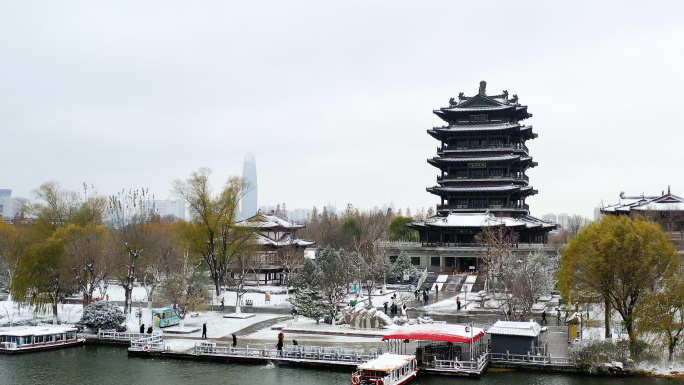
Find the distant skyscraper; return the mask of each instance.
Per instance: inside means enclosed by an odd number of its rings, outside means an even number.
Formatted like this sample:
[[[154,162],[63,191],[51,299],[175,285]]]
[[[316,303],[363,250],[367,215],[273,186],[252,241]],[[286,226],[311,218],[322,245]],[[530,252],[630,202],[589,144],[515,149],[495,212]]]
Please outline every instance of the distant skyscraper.
[[[542,216],[542,219],[549,222],[558,223],[558,220],[556,215],[552,213],[549,213]]]
[[[242,199],[241,202],[241,219],[246,219],[254,216],[257,212],[257,176],[256,165],[254,157],[250,152],[245,157],[243,167],[243,178],[250,184],[248,191]]]
[[[174,200],[154,200],[154,209],[156,214],[162,217],[170,215],[182,220],[185,220],[186,216],[186,212],[185,201],[181,199]]]

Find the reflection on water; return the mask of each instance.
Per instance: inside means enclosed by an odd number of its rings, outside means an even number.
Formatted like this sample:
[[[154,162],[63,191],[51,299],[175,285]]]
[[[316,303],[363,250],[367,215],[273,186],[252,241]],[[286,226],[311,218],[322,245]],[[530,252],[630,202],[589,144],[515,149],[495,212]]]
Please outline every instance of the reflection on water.
[[[106,385],[137,384],[189,385],[240,384],[256,385],[269,384],[298,385],[350,384],[350,373],[330,371],[324,366],[319,369],[303,369],[288,367],[279,367],[271,363],[267,365],[244,365],[209,362],[129,358],[124,347],[88,345],[82,347],[22,355],[0,356],[0,384],[24,385],[33,384],[75,385],[88,384]],[[650,378],[617,378],[519,372],[497,372],[488,374],[478,380],[456,377],[419,375],[411,384],[418,385],[435,385],[461,383],[470,383],[480,385],[508,384],[523,385],[574,385],[587,384],[632,385],[673,384],[673,381]]]

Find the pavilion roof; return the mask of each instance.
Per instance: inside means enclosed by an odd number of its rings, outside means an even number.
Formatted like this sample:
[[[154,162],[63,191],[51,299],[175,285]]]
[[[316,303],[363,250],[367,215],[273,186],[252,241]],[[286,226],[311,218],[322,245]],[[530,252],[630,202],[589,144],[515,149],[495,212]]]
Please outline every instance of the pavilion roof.
[[[620,202],[616,204],[606,206],[600,209],[603,213],[622,213],[626,214],[633,210],[638,211],[684,211],[684,199],[673,194],[668,191],[668,193],[661,196],[645,196],[645,195],[629,197],[624,195],[624,193],[620,195]]]
[[[433,130],[446,133],[462,131],[485,131],[508,130],[515,129],[525,127],[518,124],[504,123],[500,123],[492,123],[484,124],[480,123],[472,124],[453,124],[446,127],[434,127]]]
[[[288,233],[278,240],[273,239],[263,234],[256,232],[255,234],[257,243],[261,245],[270,245],[275,247],[292,246],[306,247],[314,244],[316,242],[308,240],[295,238],[292,234]]]
[[[235,225],[241,227],[246,227],[256,229],[269,229],[273,228],[292,229],[297,229],[305,227],[305,225],[296,224],[285,220],[276,216],[271,214],[267,214],[257,213],[257,214],[249,218],[242,221],[236,223]]]
[[[507,163],[517,161],[524,163],[529,163],[533,167],[537,165],[537,163],[532,161],[532,157],[523,155],[517,155],[511,154],[511,155],[480,157],[434,157],[426,161],[434,166],[443,165],[465,163],[477,163],[486,162],[495,163],[493,162]]]
[[[519,193],[526,193],[530,192],[535,195],[538,192],[532,186],[510,185],[504,186],[483,186],[461,187],[440,186],[428,187],[426,191],[437,195],[450,194],[467,194],[472,193],[476,194],[491,193],[502,193],[506,194]]]
[[[497,226],[505,226],[509,228],[557,228],[556,224],[538,219],[534,217],[527,215],[515,218],[509,217],[496,217],[490,213],[450,213],[446,216],[438,215],[420,221],[412,222],[409,227],[418,228],[432,228],[436,227],[443,228],[479,228]]]

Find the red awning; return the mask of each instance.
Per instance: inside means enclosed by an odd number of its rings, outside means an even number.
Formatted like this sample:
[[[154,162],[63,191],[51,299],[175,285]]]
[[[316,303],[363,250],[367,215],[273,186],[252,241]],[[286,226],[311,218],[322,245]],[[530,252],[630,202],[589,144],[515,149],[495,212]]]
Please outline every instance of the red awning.
[[[419,324],[405,326],[390,333],[384,336],[383,340],[396,339],[422,340],[433,341],[468,343],[474,342],[484,335],[484,331],[480,328],[467,326],[463,325],[435,324]]]

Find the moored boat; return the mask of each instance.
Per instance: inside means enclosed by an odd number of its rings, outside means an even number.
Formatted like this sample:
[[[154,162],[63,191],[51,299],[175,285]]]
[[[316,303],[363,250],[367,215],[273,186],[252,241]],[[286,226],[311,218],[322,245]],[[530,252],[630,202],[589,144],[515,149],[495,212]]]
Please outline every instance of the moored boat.
[[[352,375],[351,382],[352,385],[366,385],[370,384],[379,385],[402,385],[407,383],[417,375],[416,355],[405,355],[389,353],[385,353],[378,357],[362,364],[357,367],[357,371]]]
[[[72,327],[44,326],[28,326],[24,327],[20,327],[0,328],[0,353],[21,353],[63,348],[67,347],[80,345],[85,342],[85,338],[78,338],[77,329]]]

